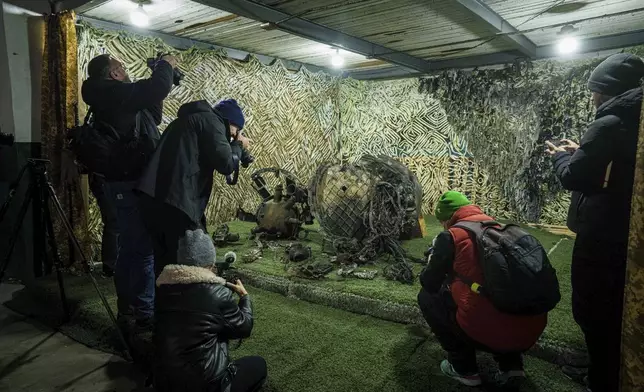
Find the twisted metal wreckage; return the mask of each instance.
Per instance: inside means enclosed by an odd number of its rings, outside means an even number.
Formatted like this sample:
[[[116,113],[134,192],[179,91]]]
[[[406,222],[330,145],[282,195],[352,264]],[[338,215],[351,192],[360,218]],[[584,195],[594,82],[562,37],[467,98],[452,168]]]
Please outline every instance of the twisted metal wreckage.
[[[254,216],[257,225],[251,232],[250,239],[256,241],[257,246],[244,254],[241,260],[246,263],[260,259],[266,249],[277,253],[277,248],[284,248],[285,269],[290,266],[298,276],[311,279],[321,279],[339,265],[338,276],[365,279],[374,279],[378,272],[374,270],[359,270],[358,266],[373,264],[384,254],[389,255],[383,274],[387,279],[410,283],[415,279],[411,263],[424,261],[409,256],[399,241],[423,236],[424,227],[421,211],[422,189],[413,173],[405,166],[389,157],[364,156],[354,164],[339,164],[327,163],[320,166],[307,187],[300,184],[292,173],[278,168],[261,169],[252,174],[253,187],[262,199]],[[306,239],[311,230],[301,226],[313,224],[313,214],[317,218],[323,235],[322,252],[333,256],[324,261],[313,260],[311,248],[296,241]],[[228,234],[226,230],[220,230],[215,234],[220,242]],[[285,239],[294,240],[291,244],[283,245],[276,241]]]

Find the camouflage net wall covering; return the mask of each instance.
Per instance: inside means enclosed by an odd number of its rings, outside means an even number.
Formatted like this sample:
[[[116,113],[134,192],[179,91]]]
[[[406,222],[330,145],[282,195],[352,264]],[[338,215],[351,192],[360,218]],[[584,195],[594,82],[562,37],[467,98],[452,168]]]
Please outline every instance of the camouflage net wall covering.
[[[220,223],[232,218],[239,206],[253,213],[261,200],[250,184],[250,173],[258,168],[278,166],[293,173],[305,182],[313,175],[319,163],[336,159],[336,146],[337,102],[339,80],[328,75],[311,73],[305,70],[295,73],[288,71],[279,62],[271,66],[265,66],[252,57],[248,62],[235,61],[214,50],[192,50],[178,52],[182,70],[186,75],[180,86],[174,88],[165,103],[162,129],[174,119],[181,104],[203,98],[213,104],[224,98],[234,97],[240,103],[247,117],[246,134],[254,140],[253,153],[258,160],[241,174],[239,184],[233,187],[226,185],[223,176],[216,175],[212,198],[207,211],[209,223]],[[145,64],[145,57],[154,57],[158,51],[167,52],[173,50],[160,40],[96,29],[88,26],[80,26],[78,33],[79,77],[84,80],[88,62],[93,57],[104,52],[112,54],[123,61],[131,77],[135,79],[148,77],[150,73]],[[94,201],[91,207],[90,229],[95,242],[100,243],[100,215]],[[86,109],[81,101],[81,116]]]
[[[417,177],[423,189],[423,200],[422,209],[425,214],[431,214],[441,194],[449,190],[457,190],[462,192],[497,218],[514,218],[499,188],[470,154],[466,140],[454,131],[443,108],[438,100],[419,91],[419,82],[416,78],[396,81],[376,82],[364,82],[344,79],[340,93],[341,110],[340,115],[340,139],[342,155],[350,162],[354,162],[364,155],[386,155],[397,159],[407,166]]]
[[[509,208],[521,221],[564,224],[569,202],[569,194],[563,191],[554,174],[550,160],[544,153],[544,141],[551,139],[568,138],[578,141],[594,116],[594,108],[586,85],[588,77],[594,68],[603,58],[598,59],[558,62],[519,63],[500,70],[481,70],[469,72],[451,71],[421,80],[420,91],[439,100],[455,133],[465,140],[476,163],[494,179],[494,184],[500,187],[502,196],[508,202]],[[644,46],[627,50],[640,55],[644,55]]]
[[[279,166],[293,173],[305,184],[310,180],[318,166],[324,162],[355,162],[364,155],[386,155],[399,160],[415,173],[423,189],[422,212],[431,213],[440,194],[451,189],[462,191],[473,201],[497,218],[556,224],[564,223],[569,200],[567,192],[562,192],[542,149],[544,139],[565,136],[577,140],[592,117],[593,110],[585,84],[590,71],[601,59],[558,63],[540,62],[493,71],[447,72],[431,78],[390,81],[364,82],[301,71],[293,74],[278,63],[267,67],[252,57],[246,63],[229,59],[218,51],[193,49],[179,52],[181,67],[186,76],[180,87],[174,89],[166,102],[163,129],[175,116],[180,104],[202,98],[214,103],[223,98],[235,97],[247,113],[247,134],[254,139],[253,152],[257,162],[241,176],[237,187],[228,187],[221,176],[217,176],[208,213],[209,223],[214,224],[231,219],[239,206],[253,212],[260,200],[250,185],[248,174],[255,168]],[[99,53],[108,52],[123,60],[134,79],[150,75],[143,59],[172,49],[159,40],[122,33],[100,30],[84,25],[79,28],[79,74],[83,79],[88,61]],[[90,228],[97,243],[100,235],[100,215],[92,204]],[[644,50],[637,48],[630,50],[642,55]],[[81,116],[85,109],[81,101]]]

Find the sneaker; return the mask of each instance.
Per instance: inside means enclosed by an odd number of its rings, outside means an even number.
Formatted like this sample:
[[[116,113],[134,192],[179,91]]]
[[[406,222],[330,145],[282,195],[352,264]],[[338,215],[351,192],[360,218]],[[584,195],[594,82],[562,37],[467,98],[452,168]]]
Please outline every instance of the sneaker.
[[[521,370],[515,370],[511,371],[504,372],[500,371],[495,375],[495,382],[500,385],[503,386],[518,388],[522,382],[526,377],[525,371]]]
[[[451,378],[460,382],[461,384],[472,387],[481,385],[482,381],[480,375],[477,373],[469,375],[462,375],[456,372],[453,367],[451,363],[447,360],[443,360],[440,365],[441,371],[446,375]]]

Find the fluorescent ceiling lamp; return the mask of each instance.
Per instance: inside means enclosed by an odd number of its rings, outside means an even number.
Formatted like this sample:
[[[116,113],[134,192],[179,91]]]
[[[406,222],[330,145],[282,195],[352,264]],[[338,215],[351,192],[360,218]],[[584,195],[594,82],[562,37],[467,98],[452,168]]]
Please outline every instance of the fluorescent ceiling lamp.
[[[134,9],[130,15],[130,19],[132,23],[136,26],[140,27],[144,27],[148,26],[149,22],[149,17],[148,15],[143,8],[143,6],[140,2],[138,6],[135,10]]]
[[[558,52],[563,55],[566,55],[576,53],[579,47],[579,43],[578,39],[574,37],[568,36],[561,39],[557,45]]]
[[[336,51],[332,57],[331,59],[331,63],[333,67],[338,68],[342,67],[344,64],[344,58],[339,54],[339,50],[336,50]]]

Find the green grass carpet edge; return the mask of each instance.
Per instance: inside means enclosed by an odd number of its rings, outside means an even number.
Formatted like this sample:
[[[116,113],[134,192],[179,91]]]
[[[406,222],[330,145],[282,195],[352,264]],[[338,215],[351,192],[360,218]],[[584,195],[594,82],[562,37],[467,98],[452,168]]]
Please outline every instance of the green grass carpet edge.
[[[358,314],[366,315],[385,320],[405,324],[409,324],[427,327],[426,323],[418,307],[358,295],[292,281],[286,278],[262,273],[245,269],[240,269],[235,272],[249,286],[276,293],[289,297]],[[584,363],[586,356],[585,352],[576,347],[569,347],[562,343],[547,337],[542,337],[528,354],[551,363],[562,365]]]

